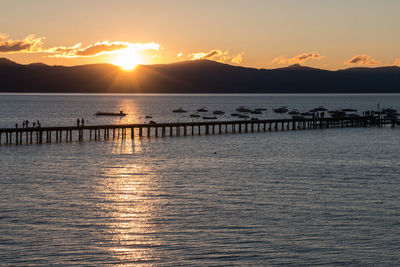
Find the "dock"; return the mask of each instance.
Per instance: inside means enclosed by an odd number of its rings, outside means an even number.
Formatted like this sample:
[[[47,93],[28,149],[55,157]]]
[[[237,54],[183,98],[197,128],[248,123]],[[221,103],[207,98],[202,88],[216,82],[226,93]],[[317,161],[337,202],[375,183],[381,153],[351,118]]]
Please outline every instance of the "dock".
[[[371,117],[343,118],[292,119],[254,120],[207,121],[195,122],[186,122],[166,123],[132,124],[104,125],[73,126],[13,128],[0,128],[0,145],[21,144],[35,144],[69,142],[82,142],[88,140],[102,140],[134,138],[144,138],[174,136],[189,136],[198,135],[248,133],[257,132],[280,131],[289,131],[315,129],[342,128],[357,127],[382,127],[387,126],[396,127],[400,126],[399,121],[385,119],[378,117]]]

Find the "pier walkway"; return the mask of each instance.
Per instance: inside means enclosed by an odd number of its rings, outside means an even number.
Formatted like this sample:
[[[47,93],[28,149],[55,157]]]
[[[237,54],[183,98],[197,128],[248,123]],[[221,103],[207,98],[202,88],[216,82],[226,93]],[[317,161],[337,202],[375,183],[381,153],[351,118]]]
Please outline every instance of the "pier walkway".
[[[300,130],[313,129],[339,128],[356,127],[383,127],[387,125],[394,127],[400,126],[398,121],[388,120],[376,117],[358,117],[356,118],[329,118],[307,119],[284,119],[262,120],[243,120],[188,122],[166,123],[132,124],[110,125],[98,125],[78,127],[79,126],[56,127],[0,128],[0,145],[19,144],[37,144],[57,142],[67,142],[91,140],[127,139],[130,135],[130,138],[177,136],[200,135],[235,133]]]

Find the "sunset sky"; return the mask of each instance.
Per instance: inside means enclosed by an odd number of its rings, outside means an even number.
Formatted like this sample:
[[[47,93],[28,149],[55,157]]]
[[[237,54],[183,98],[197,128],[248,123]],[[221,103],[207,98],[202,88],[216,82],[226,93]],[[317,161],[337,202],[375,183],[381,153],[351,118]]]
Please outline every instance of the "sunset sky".
[[[137,64],[169,63],[184,60],[204,58],[237,65],[261,68],[276,68],[298,63],[309,66],[333,70],[357,66],[369,66],[400,65],[400,0],[278,0],[233,0],[195,1],[187,0],[151,1],[115,0],[111,1],[95,0],[70,1],[36,0],[1,0],[0,33],[0,57],[6,57],[19,63],[43,62],[52,65],[71,65],[107,62],[130,67],[130,63]]]

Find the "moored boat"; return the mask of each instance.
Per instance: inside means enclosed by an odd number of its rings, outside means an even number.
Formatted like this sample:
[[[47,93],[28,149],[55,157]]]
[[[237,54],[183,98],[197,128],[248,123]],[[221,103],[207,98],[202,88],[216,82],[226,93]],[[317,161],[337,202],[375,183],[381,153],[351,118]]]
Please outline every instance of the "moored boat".
[[[123,112],[123,111],[118,112],[120,113],[106,112],[98,112],[94,114],[97,116],[125,116],[128,114],[124,113]]]
[[[178,113],[185,113],[188,111],[184,110],[181,106],[179,109],[176,109],[171,112]]]

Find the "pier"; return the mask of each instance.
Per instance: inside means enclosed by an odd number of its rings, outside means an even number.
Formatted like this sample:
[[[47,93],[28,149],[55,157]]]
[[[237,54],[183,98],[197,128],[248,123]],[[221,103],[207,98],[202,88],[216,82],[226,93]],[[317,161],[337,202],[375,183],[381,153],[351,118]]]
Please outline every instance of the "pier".
[[[243,120],[188,122],[166,123],[132,124],[109,125],[77,126],[56,127],[0,128],[0,145],[21,144],[35,144],[69,142],[82,142],[86,140],[102,140],[134,138],[142,138],[174,136],[188,136],[199,135],[248,133],[255,132],[282,131],[289,131],[315,129],[342,128],[355,127],[383,127],[389,125],[393,127],[400,126],[398,121],[384,119],[377,117],[358,117],[356,118],[329,118],[307,119],[285,119],[263,120]]]

